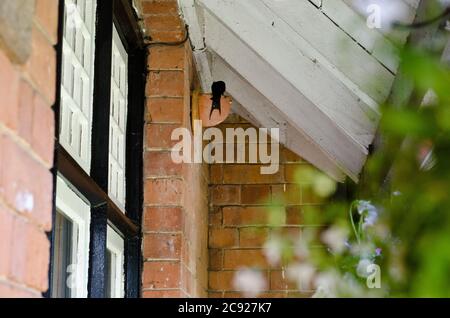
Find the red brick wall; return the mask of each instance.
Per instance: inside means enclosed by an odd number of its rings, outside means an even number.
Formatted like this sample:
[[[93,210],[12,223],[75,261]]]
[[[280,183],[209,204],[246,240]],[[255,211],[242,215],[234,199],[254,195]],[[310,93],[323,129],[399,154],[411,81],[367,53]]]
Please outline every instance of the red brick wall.
[[[242,296],[233,285],[233,279],[238,269],[246,267],[260,269],[267,282],[267,289],[260,297],[301,297],[305,295],[298,291],[292,283],[288,282],[282,272],[281,267],[273,267],[269,265],[263,252],[263,247],[268,238],[276,231],[300,240],[302,230],[308,227],[303,218],[305,209],[308,205],[316,205],[320,202],[306,189],[295,183],[294,176],[295,171],[301,166],[309,165],[299,157],[287,149],[280,147],[280,168],[278,173],[271,175],[261,175],[259,164],[215,164],[210,166],[209,254],[209,297],[238,297]],[[275,202],[284,202],[284,208],[286,215],[285,225],[276,229],[269,227],[268,212],[268,206]],[[224,124],[220,125],[220,129],[241,127],[246,129],[252,126],[236,115],[231,115]]]
[[[45,233],[51,230],[52,202],[52,176],[50,169],[53,164],[54,132],[54,115],[51,107],[55,99],[56,61],[56,54],[53,46],[57,40],[58,0],[37,0],[33,22],[31,54],[24,65],[15,65],[8,58],[7,48],[0,49],[0,297],[39,297],[48,287],[49,242]]]
[[[143,229],[144,233],[143,244],[144,269],[143,274],[143,297],[198,297],[207,295],[207,269],[208,255],[207,250],[208,214],[207,187],[209,178],[207,166],[195,164],[175,165],[171,159],[171,148],[175,142],[170,141],[173,129],[180,127],[190,128],[190,115],[191,89],[193,85],[193,71],[190,46],[189,42],[178,46],[155,45],[150,47],[148,64],[150,72],[148,77],[145,145],[144,170],[145,184]],[[177,0],[142,1],[146,28],[153,41],[179,41],[184,38],[184,27],[178,13]]]

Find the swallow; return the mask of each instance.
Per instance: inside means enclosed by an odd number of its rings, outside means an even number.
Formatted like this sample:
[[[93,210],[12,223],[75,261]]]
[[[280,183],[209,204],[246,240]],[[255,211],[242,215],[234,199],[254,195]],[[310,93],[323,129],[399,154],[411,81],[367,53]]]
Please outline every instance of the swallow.
[[[210,120],[214,111],[214,110],[218,110],[221,115],[221,99],[224,94],[226,90],[226,86],[225,82],[221,81],[217,81],[219,82],[214,82],[211,89],[212,91],[212,95],[213,95],[211,99],[212,101],[212,105],[210,115]]]

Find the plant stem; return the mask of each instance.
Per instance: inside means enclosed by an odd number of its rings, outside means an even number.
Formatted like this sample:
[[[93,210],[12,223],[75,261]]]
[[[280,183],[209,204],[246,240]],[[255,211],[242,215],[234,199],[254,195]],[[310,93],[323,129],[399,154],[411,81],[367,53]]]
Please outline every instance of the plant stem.
[[[360,238],[356,228],[355,223],[353,217],[353,208],[356,201],[354,201],[350,206],[349,211],[349,215],[351,223],[355,236],[357,240],[358,244],[360,244]]]

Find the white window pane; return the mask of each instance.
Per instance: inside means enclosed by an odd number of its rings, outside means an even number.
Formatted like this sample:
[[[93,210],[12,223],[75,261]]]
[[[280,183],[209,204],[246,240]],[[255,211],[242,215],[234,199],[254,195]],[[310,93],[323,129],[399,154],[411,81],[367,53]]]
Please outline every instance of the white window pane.
[[[52,297],[65,298],[87,298],[88,270],[89,251],[90,231],[90,206],[79,196],[70,187],[62,178],[58,176],[57,181],[57,192],[56,201],[57,213],[55,221],[55,251],[53,259],[53,280]]]
[[[68,281],[70,276],[69,270],[71,265],[76,261],[73,258],[73,247],[72,249],[74,234],[74,225],[72,221],[64,216],[59,210],[56,214],[54,228],[54,244],[53,248],[54,252],[53,258],[52,275],[53,279],[52,284],[52,291],[51,298],[70,298],[72,295],[72,291],[69,287]]]
[[[109,146],[109,161],[110,165],[109,180],[109,195],[116,204],[124,211],[125,205],[126,188],[125,171],[126,137],[127,106],[128,96],[128,56],[126,51],[115,26],[113,27],[112,62],[111,95],[110,127]]]
[[[92,112],[94,61],[95,33],[95,20],[96,0],[65,0],[64,26],[62,68],[61,97],[61,118],[60,143],[88,174],[90,169],[92,117]]]
[[[108,226],[107,233],[107,256],[105,293],[107,298],[124,298],[124,240],[112,227]]]

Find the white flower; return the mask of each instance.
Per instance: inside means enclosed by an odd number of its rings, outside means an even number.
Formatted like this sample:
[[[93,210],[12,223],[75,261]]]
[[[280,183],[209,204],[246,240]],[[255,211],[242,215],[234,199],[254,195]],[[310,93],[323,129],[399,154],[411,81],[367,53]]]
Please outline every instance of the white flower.
[[[287,276],[289,280],[295,281],[299,290],[309,290],[315,273],[315,269],[312,265],[305,263],[302,264],[298,263],[296,264],[291,264],[287,269]]]
[[[282,240],[276,237],[269,239],[266,243],[265,243],[263,252],[267,259],[270,265],[274,266],[280,263],[282,254],[283,244]]]
[[[378,213],[374,211],[369,211],[367,216],[364,219],[363,225],[363,229],[368,228],[366,227],[372,226],[374,225],[378,218]]]
[[[348,236],[348,231],[344,228],[335,225],[330,228],[324,232],[321,236],[322,242],[323,242],[333,251],[331,252],[337,253],[339,254],[343,252],[346,247],[346,243]]]
[[[316,293],[311,297],[316,298],[336,298],[337,287],[338,283],[338,277],[337,273],[329,271],[319,274],[316,278],[314,283],[316,288]]]
[[[259,271],[245,268],[238,271],[235,276],[233,282],[234,288],[238,291],[242,292],[244,295],[244,297],[252,298],[256,297],[261,293],[267,288],[267,284],[263,274]]]
[[[369,201],[359,200],[357,204],[357,209],[359,214],[361,214],[365,212],[366,211],[373,211],[377,212],[377,210],[375,206],[370,203],[372,202]]]
[[[310,254],[309,251],[307,244],[304,240],[302,240],[296,244],[295,247],[295,255],[300,258],[303,259],[304,259],[308,258]]]
[[[357,275],[361,277],[365,278],[369,276],[369,272],[367,270],[368,266],[372,265],[374,263],[368,259],[363,258],[363,259],[360,260],[357,266]]]
[[[359,200],[357,204],[357,209],[359,214],[362,215],[365,213],[367,214],[364,216],[363,225],[363,230],[367,227],[372,226],[374,225],[378,218],[378,212],[377,208],[369,201]]]
[[[351,251],[352,255],[357,256],[360,258],[368,258],[372,255],[375,248],[376,248],[374,244],[366,242],[366,243],[352,245]]]

